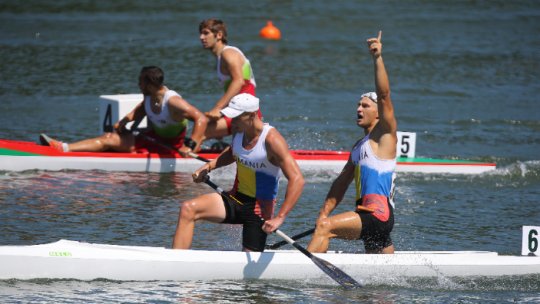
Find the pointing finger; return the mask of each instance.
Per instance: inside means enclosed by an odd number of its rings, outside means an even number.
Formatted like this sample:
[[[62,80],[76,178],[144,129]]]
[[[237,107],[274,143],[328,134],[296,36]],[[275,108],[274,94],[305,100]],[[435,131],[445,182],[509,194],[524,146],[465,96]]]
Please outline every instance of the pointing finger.
[[[380,43],[382,35],[382,30],[380,30],[378,34],[378,39]]]

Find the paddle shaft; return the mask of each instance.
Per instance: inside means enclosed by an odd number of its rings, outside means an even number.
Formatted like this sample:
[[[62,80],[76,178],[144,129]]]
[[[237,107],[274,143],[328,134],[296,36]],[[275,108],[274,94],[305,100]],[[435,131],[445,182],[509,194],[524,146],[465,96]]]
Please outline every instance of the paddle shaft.
[[[340,269],[328,262],[322,259],[315,256],[305,248],[298,244],[292,239],[284,233],[278,229],[273,232],[283,238],[286,242],[290,244],[305,255],[312,260],[312,262],[335,281],[346,289],[359,288],[363,286]],[[240,201],[230,194],[226,192],[210,180],[208,175],[204,182],[207,184],[230,201],[237,203],[242,203]],[[264,221],[261,217],[261,221],[265,222]]]
[[[306,236],[313,234],[315,230],[315,228],[312,228],[308,230],[290,237],[292,240],[296,241]],[[289,243],[285,240],[266,246],[266,249],[275,249],[279,248],[284,245]]]
[[[313,254],[303,247],[296,243],[296,241],[288,236],[278,229],[274,231],[278,236],[282,237],[285,241],[286,242],[293,246],[300,251],[305,255],[309,257],[310,259],[313,258]]]

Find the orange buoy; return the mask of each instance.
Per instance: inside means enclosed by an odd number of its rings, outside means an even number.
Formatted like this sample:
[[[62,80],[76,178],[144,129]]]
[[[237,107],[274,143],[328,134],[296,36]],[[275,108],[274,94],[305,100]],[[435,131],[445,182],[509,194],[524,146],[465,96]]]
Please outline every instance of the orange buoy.
[[[275,40],[280,40],[281,38],[281,33],[279,29],[273,25],[272,21],[267,21],[267,22],[266,26],[261,29],[260,34],[261,37],[266,39]]]

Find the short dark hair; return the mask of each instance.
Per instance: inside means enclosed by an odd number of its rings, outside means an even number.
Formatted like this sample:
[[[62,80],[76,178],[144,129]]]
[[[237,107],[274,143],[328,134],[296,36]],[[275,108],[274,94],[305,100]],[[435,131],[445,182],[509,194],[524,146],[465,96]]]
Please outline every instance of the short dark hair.
[[[146,66],[141,69],[140,76],[146,83],[151,84],[157,87],[161,87],[163,85],[164,81],[164,73],[162,69],[158,67],[154,66]]]
[[[223,36],[222,35],[222,39],[223,43],[227,44],[228,43],[227,34],[226,24],[221,20],[219,19],[211,18],[209,19],[203,20],[199,25],[199,33],[204,29],[206,28],[210,30],[214,35],[218,35],[216,34],[221,31]]]

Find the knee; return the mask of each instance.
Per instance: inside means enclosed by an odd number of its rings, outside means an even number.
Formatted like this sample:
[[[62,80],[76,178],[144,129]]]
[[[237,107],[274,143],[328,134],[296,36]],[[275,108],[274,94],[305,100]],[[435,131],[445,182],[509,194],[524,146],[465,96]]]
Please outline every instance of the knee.
[[[98,137],[98,140],[101,140],[103,142],[110,142],[115,140],[119,137],[119,133],[107,132]]]
[[[112,140],[116,135],[117,137],[117,133],[107,132],[105,133],[104,133],[100,136],[97,139],[97,140],[106,141]]]
[[[392,245],[389,246],[382,249],[381,253],[386,254],[394,254],[394,246]]]
[[[328,235],[330,233],[332,229],[332,225],[331,221],[327,218],[326,219],[318,220],[316,224],[316,229],[315,233],[318,234]]]
[[[179,219],[187,219],[192,220],[195,218],[196,212],[196,204],[193,200],[189,200],[182,203],[180,209]]]
[[[109,147],[112,140],[115,135],[113,133],[107,132],[98,137],[95,138],[95,142],[104,147],[107,148]]]

